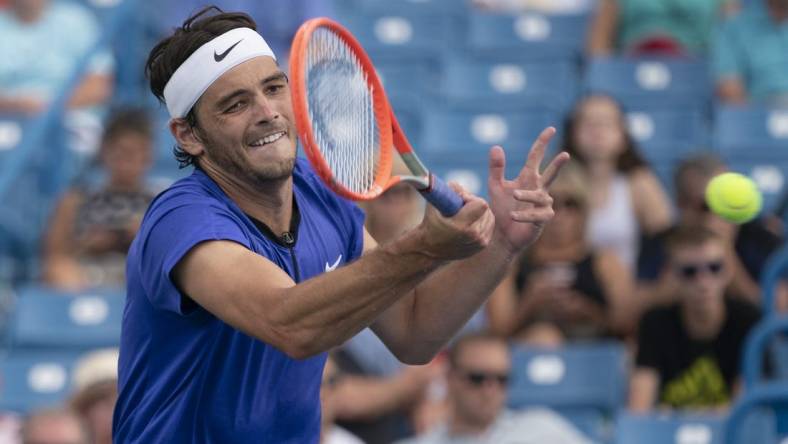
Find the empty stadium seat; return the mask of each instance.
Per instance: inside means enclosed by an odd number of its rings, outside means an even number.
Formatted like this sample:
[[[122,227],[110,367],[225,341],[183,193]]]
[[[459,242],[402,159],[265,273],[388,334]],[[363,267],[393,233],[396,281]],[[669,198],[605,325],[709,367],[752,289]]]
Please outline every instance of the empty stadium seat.
[[[735,156],[740,154],[744,156],[757,156],[763,158],[772,158],[788,160],[788,108],[780,109],[771,109],[756,107],[736,107],[722,106],[715,109],[714,124],[714,147],[727,156]]]
[[[712,91],[706,62],[669,59],[642,59],[609,57],[592,59],[587,69],[584,82],[584,91],[609,94],[619,100],[626,108],[639,109],[668,109],[691,108],[704,111]]]
[[[77,294],[55,291],[45,287],[32,285],[19,289],[17,302],[11,327],[11,342],[14,349],[69,347],[81,349],[109,346],[115,346],[119,344],[122,315],[125,300],[121,290],[96,290]]]
[[[507,154],[507,159],[520,164],[524,161],[532,143],[542,130],[549,125],[560,127],[560,121],[556,114],[547,110],[517,113],[478,113],[470,111],[454,110],[437,106],[424,110],[423,115],[423,136],[421,141],[419,154],[426,153],[453,156],[461,156],[468,151],[487,152],[491,146],[497,144],[503,146]],[[554,137],[552,145],[556,145],[558,137]]]
[[[615,343],[569,345],[556,350],[546,350],[517,347],[513,349],[512,364],[513,371],[509,389],[509,406],[514,409],[539,405],[552,408],[563,414],[586,432],[598,437],[604,433],[606,420],[615,414],[617,410],[623,406],[627,379],[626,354],[623,346]]]
[[[785,442],[786,434],[780,433],[778,429],[781,422],[785,422],[785,412],[788,412],[788,384],[784,382],[774,382],[772,383],[762,384],[744,391],[743,395],[733,405],[723,431],[723,444],[748,444],[752,443],[765,444],[776,444]]]
[[[706,123],[701,113],[693,110],[629,110],[626,115],[629,131],[643,154],[650,160],[657,159],[665,159],[674,160],[684,157],[690,152],[708,148],[708,133]]]
[[[724,418],[719,416],[683,415],[678,413],[671,415],[642,415],[622,414],[616,419],[615,444],[721,444],[724,424]]]
[[[387,14],[405,11],[409,13],[458,14],[463,14],[467,12],[467,5],[463,2],[458,2],[455,0],[334,0],[335,8],[342,13],[340,17],[353,14],[359,11],[370,13],[383,13]]]
[[[504,14],[473,14],[468,17],[466,48],[477,54],[487,53],[515,54],[524,60],[548,60],[577,61],[581,53],[589,20],[589,14],[572,14],[550,15],[534,13],[529,13],[516,16]]]
[[[408,14],[403,11],[387,14],[356,14],[343,21],[366,50],[375,60],[375,55],[382,56],[400,56],[406,59],[412,59],[416,57],[429,58],[435,57],[450,46],[450,42],[454,41],[453,34],[456,30],[456,22],[450,17],[443,15],[417,14]]]
[[[34,409],[57,406],[63,403],[69,394],[71,387],[72,369],[81,354],[74,352],[70,353],[61,351],[55,352],[37,352],[25,351],[0,357],[0,411],[24,414]]]
[[[8,156],[12,155],[21,144],[25,128],[28,124],[30,120],[28,116],[20,114],[0,113],[0,166]]]
[[[575,100],[577,91],[577,74],[575,66],[567,62],[523,62],[514,57],[495,58],[464,55],[455,55],[444,60],[440,85],[441,95],[449,105],[474,110],[524,110],[537,108],[552,109],[562,112],[568,109]]]

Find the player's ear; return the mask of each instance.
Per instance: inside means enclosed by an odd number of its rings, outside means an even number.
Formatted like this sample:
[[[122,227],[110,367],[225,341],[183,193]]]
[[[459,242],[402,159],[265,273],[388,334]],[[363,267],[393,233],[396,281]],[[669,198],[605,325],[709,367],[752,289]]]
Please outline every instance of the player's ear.
[[[193,156],[200,156],[204,150],[204,146],[196,132],[196,127],[192,126],[185,118],[174,118],[169,121],[169,127],[171,132],[177,143],[184,151]]]

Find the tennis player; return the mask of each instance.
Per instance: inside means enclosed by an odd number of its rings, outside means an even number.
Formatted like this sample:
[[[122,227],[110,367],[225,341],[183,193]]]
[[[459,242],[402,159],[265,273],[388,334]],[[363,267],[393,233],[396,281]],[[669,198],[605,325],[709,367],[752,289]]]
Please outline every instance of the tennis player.
[[[355,205],[334,195],[296,154],[296,133],[287,78],[277,65],[276,58],[247,14],[218,12],[207,7],[154,47],[146,65],[153,93],[165,103],[171,117],[170,129],[177,142],[176,155],[183,163],[195,165],[194,172],[159,195],[151,205],[128,255],[128,291],[123,323],[119,369],[119,394],[113,428],[115,443],[317,443],[320,435],[319,385],[327,351],[369,326],[403,363],[426,364],[477,309],[500,280],[512,258],[536,238],[553,213],[546,187],[569,156],[560,155],[539,175],[539,165],[554,129],[547,129],[538,137],[520,176],[514,181],[503,180],[504,154],[498,147],[490,155],[490,203],[458,189],[465,203],[459,214],[446,219],[431,207],[418,227],[381,247],[363,229],[363,214]]]

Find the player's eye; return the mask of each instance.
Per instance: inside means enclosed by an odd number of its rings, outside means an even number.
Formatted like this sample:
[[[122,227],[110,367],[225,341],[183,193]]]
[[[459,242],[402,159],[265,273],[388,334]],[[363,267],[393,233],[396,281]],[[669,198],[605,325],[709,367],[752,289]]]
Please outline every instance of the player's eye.
[[[243,107],[244,103],[243,101],[237,101],[239,102],[235,102],[227,108],[225,109],[225,113],[229,113],[240,110]]]

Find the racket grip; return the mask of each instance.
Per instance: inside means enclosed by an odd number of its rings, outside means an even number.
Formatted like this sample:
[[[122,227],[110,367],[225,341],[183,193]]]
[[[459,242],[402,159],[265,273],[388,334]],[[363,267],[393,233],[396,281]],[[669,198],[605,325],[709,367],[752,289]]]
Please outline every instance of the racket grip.
[[[450,217],[455,215],[461,209],[464,204],[462,198],[443,181],[430,172],[430,187],[421,192],[425,199],[432,205],[445,217]]]

